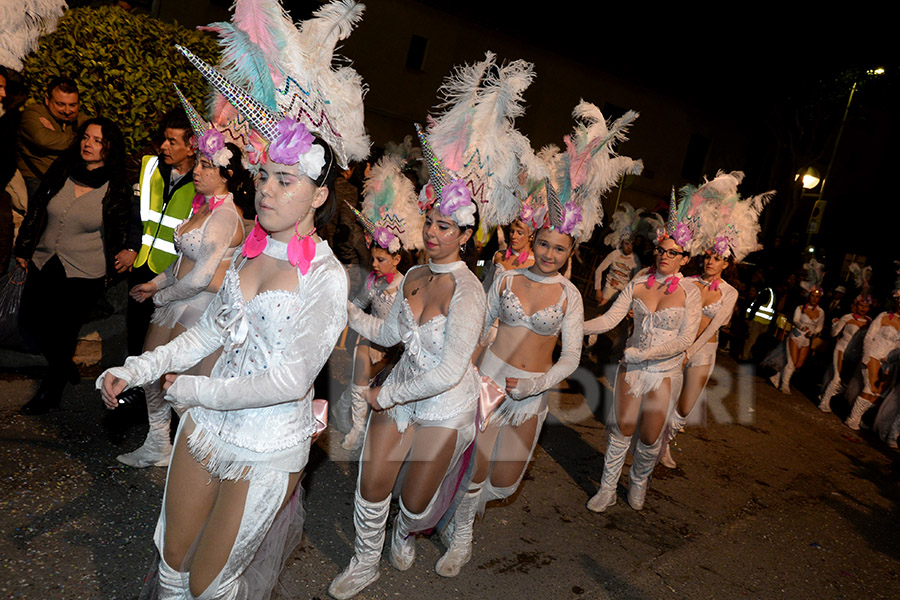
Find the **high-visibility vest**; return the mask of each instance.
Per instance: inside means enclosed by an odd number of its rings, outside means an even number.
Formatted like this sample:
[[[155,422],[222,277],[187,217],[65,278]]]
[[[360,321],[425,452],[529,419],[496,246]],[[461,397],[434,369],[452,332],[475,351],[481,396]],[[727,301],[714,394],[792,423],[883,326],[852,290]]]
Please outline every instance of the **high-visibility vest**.
[[[139,267],[145,264],[155,273],[161,273],[178,257],[174,244],[174,231],[181,222],[190,217],[192,210],[192,202],[196,192],[192,181],[178,188],[166,203],[164,196],[165,183],[158,169],[159,158],[155,156],[145,156],[142,160],[140,183],[140,206],[142,225],[142,245],[133,266]]]
[[[760,323],[767,324],[771,322],[775,315],[775,295],[772,288],[766,288],[764,292],[769,294],[769,301],[764,306],[761,302],[754,314],[751,315],[752,305],[747,310],[747,316]]]

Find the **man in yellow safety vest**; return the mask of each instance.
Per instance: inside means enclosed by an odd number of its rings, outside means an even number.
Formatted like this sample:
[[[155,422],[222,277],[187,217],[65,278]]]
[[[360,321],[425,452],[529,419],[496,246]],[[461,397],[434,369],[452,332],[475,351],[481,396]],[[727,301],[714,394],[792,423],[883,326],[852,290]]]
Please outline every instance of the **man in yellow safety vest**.
[[[184,111],[180,108],[167,113],[162,122],[163,139],[158,156],[144,156],[142,161],[139,185],[140,190],[141,246],[134,263],[129,280],[129,288],[149,281],[173,263],[177,256],[174,244],[174,231],[181,222],[190,217],[192,210],[192,201],[195,194],[192,173],[195,162],[195,151],[191,142],[192,130]],[[149,301],[139,303],[129,298],[127,319],[128,347],[129,355],[141,354],[154,303]]]

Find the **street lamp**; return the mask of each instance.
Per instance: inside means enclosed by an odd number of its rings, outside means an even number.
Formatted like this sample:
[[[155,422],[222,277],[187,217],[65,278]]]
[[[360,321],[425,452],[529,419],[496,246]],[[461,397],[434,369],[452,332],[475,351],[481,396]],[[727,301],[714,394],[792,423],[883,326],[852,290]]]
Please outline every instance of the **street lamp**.
[[[801,178],[801,184],[804,190],[810,190],[815,188],[819,183],[821,179],[818,171],[813,167],[808,167],[807,169],[799,171],[795,176],[795,181]]]

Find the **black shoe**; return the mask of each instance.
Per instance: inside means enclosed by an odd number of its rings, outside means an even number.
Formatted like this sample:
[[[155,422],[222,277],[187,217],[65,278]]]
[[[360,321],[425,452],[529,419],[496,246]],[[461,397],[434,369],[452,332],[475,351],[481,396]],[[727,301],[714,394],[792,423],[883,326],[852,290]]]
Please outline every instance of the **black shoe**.
[[[40,389],[35,396],[19,409],[19,414],[27,416],[32,416],[46,414],[59,407],[61,398],[57,396],[54,400],[45,390]]]

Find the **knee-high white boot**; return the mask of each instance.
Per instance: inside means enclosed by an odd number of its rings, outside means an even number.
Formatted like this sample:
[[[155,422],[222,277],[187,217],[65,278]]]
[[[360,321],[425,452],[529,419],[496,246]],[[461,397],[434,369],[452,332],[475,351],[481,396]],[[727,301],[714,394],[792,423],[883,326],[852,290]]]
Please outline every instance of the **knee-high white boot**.
[[[479,497],[482,493],[483,483],[471,485],[457,507],[453,519],[453,530],[448,549],[435,565],[436,573],[444,577],[455,577],[463,566],[471,559],[474,521],[479,508]]]
[[[407,510],[400,497],[400,509],[394,521],[391,545],[390,563],[400,571],[408,570],[414,562],[416,553],[416,535],[411,532],[412,524],[422,515],[414,515]]]
[[[171,414],[171,407],[164,399],[163,392],[154,384],[144,388],[148,412],[149,431],[143,445],[134,451],[117,456],[117,460],[122,463],[133,467],[140,468],[151,466],[168,466],[172,451],[172,446],[169,434]]]
[[[855,399],[855,401],[850,414],[845,422],[848,427],[853,430],[859,430],[861,419],[865,413],[874,403],[860,396]]]
[[[663,438],[659,438],[651,445],[647,445],[639,440],[636,447],[630,472],[630,479],[628,495],[629,505],[636,510],[642,510],[652,472],[656,464],[661,444]]]
[[[609,507],[616,503],[617,485],[625,460],[632,436],[622,436],[617,427],[612,426],[609,432],[600,489],[587,503],[587,508],[594,512],[603,512]]]
[[[779,387],[780,391],[786,394],[791,394],[790,381],[795,370],[795,366],[791,358],[789,352],[787,356],[787,361],[784,368],[781,373],[781,383]]]
[[[390,506],[391,495],[379,502],[367,502],[357,490],[354,507],[355,551],[348,567],[333,580],[328,590],[329,595],[339,600],[345,600],[351,598],[380,577],[379,564],[385,537],[385,529]]]
[[[674,468],[677,466],[671,454],[670,445],[678,433],[683,432],[687,417],[681,416],[675,408],[668,428],[664,433],[665,442],[662,446],[659,462],[664,466],[668,468]]]
[[[836,374],[820,397],[820,401],[818,408],[823,412],[831,412],[830,405],[831,398],[838,393],[842,391],[843,387],[840,376]]]
[[[368,388],[364,386],[351,385],[348,389],[351,389],[350,398],[350,407],[351,427],[341,444],[342,448],[349,450],[355,450],[362,441],[366,425],[366,419],[369,407],[365,397],[365,393]]]

